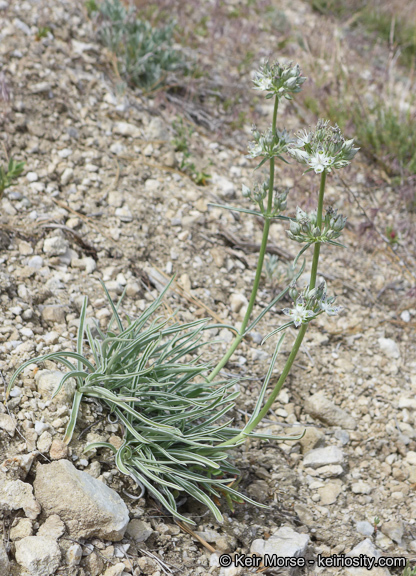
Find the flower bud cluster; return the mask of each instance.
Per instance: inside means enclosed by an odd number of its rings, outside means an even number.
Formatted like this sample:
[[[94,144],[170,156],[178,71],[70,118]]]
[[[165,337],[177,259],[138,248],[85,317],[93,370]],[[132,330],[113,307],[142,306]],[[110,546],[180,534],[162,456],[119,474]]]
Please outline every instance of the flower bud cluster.
[[[272,127],[268,128],[265,132],[260,133],[254,126],[252,132],[254,141],[248,143],[248,157],[251,158],[262,157],[266,158],[279,157],[283,153],[287,152],[288,146],[294,142],[294,140],[286,130],[273,132]]]
[[[301,91],[301,87],[307,77],[302,77],[299,65],[292,65],[292,63],[282,65],[275,61],[271,66],[267,60],[256,74],[253,80],[255,89],[268,92],[266,98],[271,98],[275,95],[279,98],[283,97],[289,100],[293,99],[291,94],[297,93]]]
[[[294,307],[290,309],[288,308],[283,309],[284,314],[292,318],[295,327],[299,327],[303,323],[307,323],[311,319],[324,312],[330,316],[335,316],[344,308],[341,306],[333,306],[336,296],[327,296],[327,286],[325,280],[317,287],[313,289],[305,288],[300,294],[295,285],[291,285],[289,292],[294,301]]]
[[[305,212],[299,207],[297,207],[296,214],[296,220],[291,220],[290,225],[290,230],[287,231],[289,238],[299,243],[332,242],[341,235],[341,232],[345,226],[347,218],[337,214],[337,210],[330,207],[327,209],[323,223],[322,231],[317,224],[317,215],[314,211],[309,213]]]
[[[247,198],[257,203],[262,214],[266,215],[266,210],[264,205],[264,201],[268,195],[269,189],[269,179],[260,184],[256,184],[253,190],[250,190],[246,185],[242,184],[242,193],[243,197]],[[275,216],[287,208],[287,197],[290,190],[286,190],[279,194],[277,190],[275,193],[272,211],[268,216]]]
[[[318,174],[324,172],[331,172],[333,168],[338,169],[348,165],[359,149],[354,146],[354,140],[345,140],[338,125],[330,126],[328,121],[319,120],[315,130],[310,132],[302,131],[298,134],[296,142],[288,148],[288,153],[297,161],[308,166],[307,172],[312,170]]]

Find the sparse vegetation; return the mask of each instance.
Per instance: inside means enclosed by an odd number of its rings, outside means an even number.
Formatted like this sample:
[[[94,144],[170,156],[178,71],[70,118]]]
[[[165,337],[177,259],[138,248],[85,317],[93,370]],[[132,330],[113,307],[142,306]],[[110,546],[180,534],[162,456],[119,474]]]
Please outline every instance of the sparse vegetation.
[[[173,46],[173,38],[174,22],[162,27],[154,27],[147,21],[138,19],[134,9],[127,10],[120,0],[105,0],[98,7],[102,18],[98,34],[99,38],[104,45],[116,55],[119,74],[131,84],[149,91],[156,89],[165,82],[169,72],[185,69],[185,64],[181,54]],[[93,3],[88,10],[95,8]]]
[[[25,162],[18,162],[11,158],[10,159],[6,169],[2,165],[0,168],[0,201],[2,197],[5,189],[10,187],[13,183],[22,173],[24,168]]]
[[[171,124],[176,134],[175,138],[172,141],[176,151],[181,152],[182,156],[181,162],[179,166],[180,170],[188,174],[194,181],[198,185],[206,185],[211,176],[203,170],[197,170],[195,163],[191,160],[190,139],[194,131],[193,127],[186,125],[182,118],[178,117],[176,121]]]

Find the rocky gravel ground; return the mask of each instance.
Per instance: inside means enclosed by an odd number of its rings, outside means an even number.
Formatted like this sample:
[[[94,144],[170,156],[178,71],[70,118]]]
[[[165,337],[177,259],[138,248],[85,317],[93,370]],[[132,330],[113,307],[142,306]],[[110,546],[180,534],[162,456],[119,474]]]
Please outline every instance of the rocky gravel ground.
[[[303,555],[307,558],[343,553],[416,557],[416,378],[414,253],[395,250],[376,235],[385,223],[402,222],[414,233],[415,216],[406,212],[386,175],[360,157],[341,180],[330,176],[326,199],[350,219],[343,238],[348,250],[323,247],[321,271],[345,309],[339,318],[318,318],[309,329],[301,355],[262,429],[289,435],[307,429],[300,442],[263,443],[251,440],[235,453],[235,460],[242,473],[241,490],[270,506],[269,511],[241,504],[233,514],[224,509],[225,523],[219,526],[201,505],[187,501],[181,511],[196,520],[196,532],[211,549],[183,530],[149,496],[139,497],[138,487],[118,472],[110,454],[102,450],[83,451],[89,442],[100,440],[120,446],[122,430],[94,403],[83,403],[73,442],[68,446],[62,443],[74,389],[70,382],[52,402],[51,395],[64,369],[51,362],[26,368],[6,405],[0,403],[0,509],[3,517],[0,556],[0,576],[34,575],[109,576],[180,574],[226,576],[251,573],[249,569],[218,567],[218,555],[224,552]],[[122,311],[137,317],[174,272],[178,279],[166,300],[166,311],[177,308],[180,321],[213,315],[215,322],[238,323],[242,319],[253,279],[256,257],[247,244],[260,243],[261,227],[255,220],[236,216],[208,205],[217,201],[242,205],[241,184],[251,182],[253,166],[240,151],[197,129],[190,143],[211,169],[212,182],[200,188],[178,169],[181,159],[173,144],[172,111],[127,88],[120,96],[110,74],[109,57],[98,43],[82,5],[77,2],[39,2],[0,1],[1,30],[0,61],[11,98],[2,108],[2,140],[10,155],[26,162],[24,174],[1,200],[0,231],[0,367],[5,386],[18,365],[40,354],[73,349],[83,295],[89,297],[88,317],[106,326],[111,314],[98,280],[104,280],[113,298],[127,289]],[[279,310],[272,311],[234,355],[225,372],[243,375],[235,418],[239,426],[253,407],[274,346],[273,340],[260,347],[261,339],[284,320]],[[292,168],[279,168],[278,176],[285,186],[295,186],[288,200],[290,210],[314,206],[317,182]],[[287,240],[283,224],[272,224],[271,245],[280,255],[283,272],[296,248]],[[210,330],[221,341],[207,350],[207,358],[215,362],[233,336],[229,330]],[[263,280],[256,307],[257,314],[271,299],[274,288]],[[361,576],[365,570],[331,570],[312,567],[305,573]],[[292,1],[289,14],[305,14],[305,5]],[[288,356],[294,331],[287,336],[282,356]],[[36,38],[40,25],[51,28],[46,38]],[[402,572],[378,568],[371,571],[376,576]],[[264,124],[269,122],[270,108],[263,106]]]

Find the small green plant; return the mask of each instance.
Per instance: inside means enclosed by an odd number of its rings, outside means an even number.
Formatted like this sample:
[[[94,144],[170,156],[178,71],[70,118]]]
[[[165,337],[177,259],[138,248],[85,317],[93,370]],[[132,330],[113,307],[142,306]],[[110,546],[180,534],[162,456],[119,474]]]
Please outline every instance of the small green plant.
[[[371,151],[375,157],[391,167],[393,171],[397,173],[404,170],[416,175],[416,129],[414,121],[409,113],[402,118],[392,107],[387,107],[383,102],[379,102],[369,111],[363,123],[362,118],[362,110],[354,110],[354,123],[357,128],[357,139],[364,149]]]
[[[36,40],[38,41],[42,39],[47,37],[50,31],[50,28],[48,27],[40,27],[36,35]]]
[[[394,227],[390,225],[386,227],[386,236],[388,240],[391,245],[394,245],[399,243],[399,237],[397,231],[393,228]]]
[[[403,572],[402,571],[402,576],[416,576],[416,564],[412,569],[409,563],[407,565]]]
[[[86,0],[85,5],[85,7],[89,16],[91,16],[94,12],[98,12],[99,10],[99,8],[96,2],[96,0]]]
[[[172,126],[176,134],[172,142],[176,150],[177,151],[182,153],[182,159],[179,168],[182,171],[188,174],[198,186],[205,186],[211,177],[210,175],[202,170],[197,169],[194,162],[191,159],[191,154],[189,141],[194,131],[193,126],[186,126],[182,118],[178,117],[177,121],[172,122]]]
[[[3,196],[4,190],[9,187],[13,185],[13,181],[17,179],[22,173],[24,168],[25,162],[17,162],[12,158],[10,158],[8,165],[6,169],[2,166],[0,168],[0,201]]]
[[[180,53],[172,47],[174,23],[158,28],[153,28],[149,22],[138,19],[133,8],[127,10],[119,0],[106,0],[98,6],[103,19],[98,35],[101,42],[117,56],[117,64],[120,75],[126,78],[133,85],[143,88],[148,91],[156,89],[163,84],[168,72],[187,68]]]

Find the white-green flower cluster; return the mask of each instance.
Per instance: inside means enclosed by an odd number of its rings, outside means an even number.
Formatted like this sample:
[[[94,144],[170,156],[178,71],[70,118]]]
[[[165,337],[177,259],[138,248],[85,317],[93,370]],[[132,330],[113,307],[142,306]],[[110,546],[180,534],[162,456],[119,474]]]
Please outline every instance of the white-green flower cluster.
[[[285,65],[280,64],[276,62],[271,65],[266,60],[253,79],[255,89],[268,92],[266,98],[271,98],[275,95],[279,98],[283,97],[289,100],[293,99],[291,94],[297,93],[301,91],[301,87],[307,77],[302,77],[299,65],[292,65],[292,63]]]
[[[290,220],[290,230],[287,231],[289,238],[299,243],[304,243],[325,242],[330,243],[340,236],[342,231],[345,226],[347,219],[342,216],[337,214],[337,210],[330,207],[327,209],[321,230],[317,225],[317,213],[314,211],[307,213],[297,206],[296,215],[296,220]]]
[[[251,158],[262,157],[269,159],[273,157],[277,157],[281,158],[281,154],[287,152],[288,146],[294,143],[294,140],[286,130],[273,132],[272,127],[269,127],[265,132],[260,133],[254,126],[252,132],[254,141],[248,143],[248,157]]]
[[[328,121],[319,120],[315,130],[310,132],[302,131],[298,134],[297,138],[294,144],[289,147],[288,152],[291,156],[299,162],[308,166],[307,172],[312,170],[318,174],[325,171],[330,172],[334,169],[338,169],[347,166],[360,148],[354,147],[354,139],[345,140],[340,129],[337,125],[331,127]]]
[[[283,309],[283,313],[291,318],[295,327],[299,327],[301,324],[309,322],[313,318],[324,312],[330,316],[335,316],[344,308],[341,306],[335,306],[334,304],[336,297],[327,295],[327,288],[325,280],[317,287],[313,289],[305,288],[300,295],[295,286],[291,286],[290,293],[295,301],[293,308],[287,308]]]
[[[268,195],[269,189],[269,179],[260,184],[258,182],[252,190],[244,184],[242,186],[242,193],[243,197],[247,198],[257,203],[262,214],[266,214],[266,210],[264,205],[264,201]],[[287,208],[287,197],[290,190],[286,190],[281,193],[275,191],[272,211],[269,216],[273,217],[282,212]]]

